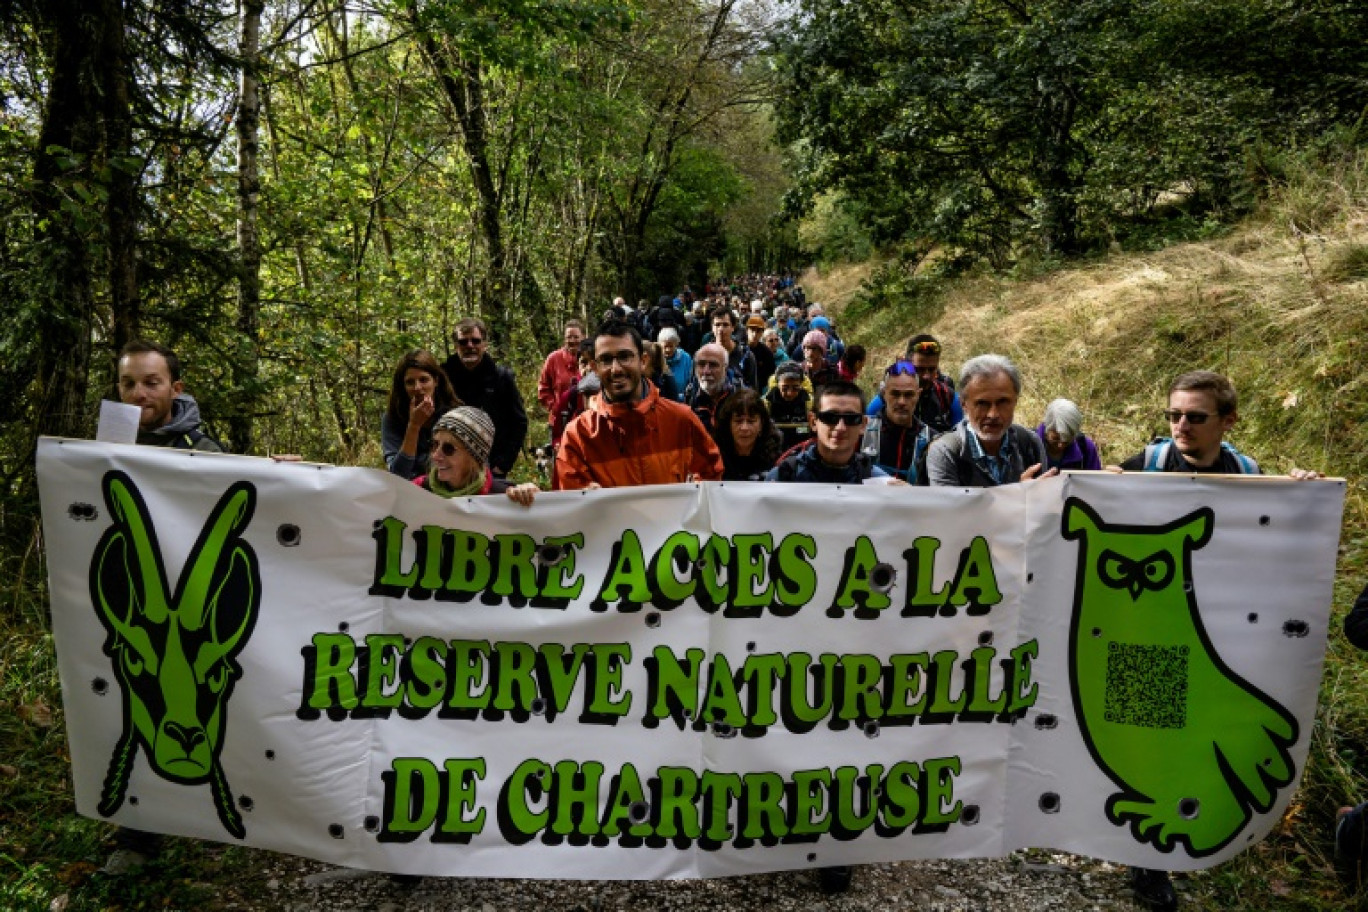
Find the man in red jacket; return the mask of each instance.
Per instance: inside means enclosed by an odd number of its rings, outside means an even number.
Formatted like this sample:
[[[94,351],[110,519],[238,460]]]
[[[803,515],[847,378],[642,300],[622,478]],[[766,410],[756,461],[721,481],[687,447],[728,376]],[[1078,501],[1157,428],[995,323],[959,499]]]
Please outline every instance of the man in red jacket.
[[[698,480],[719,480],[724,470],[720,451],[697,417],[687,406],[667,400],[644,377],[641,334],[625,321],[609,320],[598,328],[594,342],[594,368],[601,381],[601,394],[591,407],[575,418],[565,432],[556,464],[558,488],[577,489],[679,483]]]
[[[547,356],[539,378],[537,398],[548,414],[548,421],[554,416],[554,411],[567,390],[573,388],[579,380],[578,363],[580,343],[585,333],[584,325],[580,320],[572,319],[565,324],[563,347],[557,349]]]

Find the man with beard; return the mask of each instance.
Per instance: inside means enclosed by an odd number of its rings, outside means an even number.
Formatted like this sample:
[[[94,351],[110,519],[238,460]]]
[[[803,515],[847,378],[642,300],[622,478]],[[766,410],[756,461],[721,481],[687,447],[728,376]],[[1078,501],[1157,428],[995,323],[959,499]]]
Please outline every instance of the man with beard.
[[[688,407],[662,397],[657,389],[645,378],[642,339],[634,327],[624,321],[607,321],[597,329],[594,340],[594,368],[601,382],[601,395],[566,428],[556,466],[558,487],[566,490],[719,480],[724,470],[720,451],[700,421]]]
[[[989,487],[1058,474],[1056,469],[1041,474],[1042,467],[1048,464],[1048,457],[1043,443],[1033,430],[1013,423],[1015,408],[1021,389],[1021,378],[1016,366],[1003,355],[988,354],[969,359],[961,369],[960,384],[966,417],[960,424],[931,443],[927,458],[929,483],[934,486]]]
[[[725,349],[717,343],[710,343],[699,348],[694,360],[695,373],[684,392],[683,401],[700,420],[704,427],[711,432],[714,416],[728,395],[734,391],[736,386],[728,372],[728,359]]]
[[[528,422],[521,397],[511,369],[499,365],[487,354],[488,332],[486,324],[478,318],[465,318],[458,323],[453,335],[458,351],[441,365],[462,404],[481,409],[494,420],[496,432],[489,460],[490,467],[495,477],[504,478],[519,456],[526,436]]]

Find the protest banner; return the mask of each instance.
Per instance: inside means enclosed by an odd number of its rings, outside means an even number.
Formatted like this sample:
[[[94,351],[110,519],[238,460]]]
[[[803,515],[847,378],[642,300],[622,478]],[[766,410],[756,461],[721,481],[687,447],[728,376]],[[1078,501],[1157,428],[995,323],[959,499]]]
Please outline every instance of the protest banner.
[[[425,875],[596,878],[707,877],[900,859],[997,856],[1025,846],[1051,847],[1148,867],[1191,870],[1223,861],[1265,835],[1298,785],[1314,717],[1345,485],[1266,478],[1086,473],[987,490],[711,483],[540,495],[529,509],[495,496],[444,500],[381,471],[44,438],[38,463],[52,605],[78,812],[141,829],[235,842],[357,867]]]

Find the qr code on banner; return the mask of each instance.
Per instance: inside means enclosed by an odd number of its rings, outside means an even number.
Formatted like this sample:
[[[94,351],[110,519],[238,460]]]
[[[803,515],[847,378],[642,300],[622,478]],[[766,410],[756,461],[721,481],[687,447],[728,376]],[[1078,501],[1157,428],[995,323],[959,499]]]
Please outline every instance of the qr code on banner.
[[[1188,686],[1188,646],[1129,645],[1114,642],[1109,644],[1106,674],[1104,711],[1107,722],[1153,728],[1184,728],[1186,724],[1186,701]]]

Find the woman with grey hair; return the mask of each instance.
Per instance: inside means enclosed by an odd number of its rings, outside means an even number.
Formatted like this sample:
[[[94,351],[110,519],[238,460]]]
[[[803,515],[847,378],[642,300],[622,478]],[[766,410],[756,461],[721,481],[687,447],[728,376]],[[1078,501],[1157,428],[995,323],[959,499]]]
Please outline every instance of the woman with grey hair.
[[[1077,405],[1069,399],[1060,398],[1054,400],[1047,405],[1042,422],[1035,431],[1045,445],[1048,457],[1048,468],[1094,470],[1101,470],[1102,466],[1098,449],[1095,443],[1081,432],[1083,417]]]

